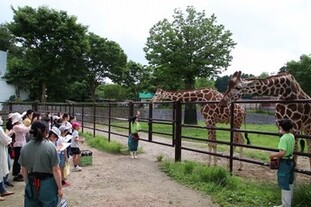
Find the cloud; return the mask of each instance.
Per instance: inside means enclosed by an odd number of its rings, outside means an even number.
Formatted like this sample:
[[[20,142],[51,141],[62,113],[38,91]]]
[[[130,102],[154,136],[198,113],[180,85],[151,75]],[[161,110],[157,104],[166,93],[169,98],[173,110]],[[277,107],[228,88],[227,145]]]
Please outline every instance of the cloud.
[[[78,0],[68,0],[64,1],[60,0],[1,0],[0,7],[2,8],[0,22],[11,21],[13,15],[10,7],[11,3],[14,7],[28,5],[32,7],[37,7],[41,5],[47,5],[51,8],[66,11],[70,15],[78,16],[78,22],[89,26],[89,31],[119,43],[131,60],[144,64],[147,64],[143,50],[146,41],[151,27],[164,18],[171,19],[175,8],[185,10],[187,6],[192,5],[199,11],[205,10],[208,18],[212,13],[216,15],[219,24],[224,25],[226,29],[234,33],[232,37],[237,44],[232,54],[234,59],[227,72],[237,70],[248,70],[252,72],[242,71],[248,73],[252,73],[258,75],[264,72],[275,72],[288,61],[299,59],[300,55],[305,54],[310,54],[311,36],[311,27],[308,26],[311,21],[311,1],[307,0],[294,1],[292,0],[233,0],[159,0],[155,1],[147,0]]]

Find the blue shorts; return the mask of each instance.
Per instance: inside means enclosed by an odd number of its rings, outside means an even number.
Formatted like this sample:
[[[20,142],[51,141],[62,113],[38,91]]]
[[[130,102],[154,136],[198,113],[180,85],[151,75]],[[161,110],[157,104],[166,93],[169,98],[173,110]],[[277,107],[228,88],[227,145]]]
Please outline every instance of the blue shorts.
[[[60,167],[64,167],[65,165],[65,159],[66,161],[65,156],[64,152],[63,152],[59,154],[60,161],[59,165]]]

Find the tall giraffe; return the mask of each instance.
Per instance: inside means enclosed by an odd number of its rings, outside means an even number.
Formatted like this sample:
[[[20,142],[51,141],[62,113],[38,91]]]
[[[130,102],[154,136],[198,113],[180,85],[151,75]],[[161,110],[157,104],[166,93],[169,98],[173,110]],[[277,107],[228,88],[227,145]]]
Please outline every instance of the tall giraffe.
[[[229,81],[229,85],[227,90],[224,94],[223,98],[220,102],[219,106],[225,106],[233,100],[236,100],[247,94],[252,94],[273,96],[277,96],[279,100],[287,100],[306,99],[310,100],[310,97],[303,91],[298,83],[292,75],[286,73],[282,73],[277,75],[268,77],[264,79],[257,78],[241,79],[241,71],[236,71],[231,77]],[[307,103],[292,103],[284,104],[282,103],[276,104],[276,111],[275,115],[277,124],[279,120],[286,118],[292,120],[294,126],[294,130],[302,132],[306,135],[311,135],[311,104],[306,102]],[[307,138],[308,148],[308,153],[311,154],[311,140]],[[310,166],[311,168],[311,157],[309,157]],[[296,150],[297,148],[297,141],[296,143]]]
[[[151,102],[155,102],[164,100],[179,101],[183,102],[200,101],[218,101],[222,99],[223,95],[219,92],[215,90],[211,89],[186,90],[184,91],[167,91],[160,89],[158,89],[155,94],[151,101]],[[230,123],[230,107],[219,107],[217,103],[214,104],[202,104],[201,109],[201,113],[205,120],[207,127],[215,128],[217,123]],[[240,105],[236,105],[234,109],[234,128],[240,129],[241,126],[245,118],[245,110]],[[244,138],[241,132],[234,132],[234,143],[244,144]],[[216,140],[216,129],[208,129],[208,140]],[[209,152],[217,153],[217,143],[213,142],[208,142]],[[211,161],[211,155],[208,155],[208,164],[210,167]],[[213,156],[213,161],[214,165],[217,165],[217,160],[215,156]],[[242,157],[242,147],[240,147],[239,153],[239,157]],[[242,169],[242,161],[240,163],[239,171]]]

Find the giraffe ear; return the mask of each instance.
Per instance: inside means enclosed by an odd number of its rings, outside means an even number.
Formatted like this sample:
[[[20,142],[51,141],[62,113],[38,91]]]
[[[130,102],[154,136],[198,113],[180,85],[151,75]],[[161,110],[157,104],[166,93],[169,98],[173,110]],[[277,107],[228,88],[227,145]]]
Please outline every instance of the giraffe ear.
[[[240,82],[241,78],[241,71],[238,71],[237,76],[237,80],[239,80]]]
[[[234,83],[239,80],[240,80],[240,77],[241,71],[238,71],[234,72],[234,73],[231,78],[232,82],[234,82]]]

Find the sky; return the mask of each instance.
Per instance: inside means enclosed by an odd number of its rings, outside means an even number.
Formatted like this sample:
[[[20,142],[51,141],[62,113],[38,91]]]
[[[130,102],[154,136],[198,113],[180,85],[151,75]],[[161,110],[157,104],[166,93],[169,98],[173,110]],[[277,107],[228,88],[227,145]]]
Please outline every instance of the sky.
[[[11,22],[13,19],[12,5],[14,8],[28,6],[35,8],[39,6],[47,6],[52,9],[66,11],[68,15],[72,15],[77,17],[77,22],[87,26],[89,31],[108,39],[117,42],[125,52],[128,57],[128,59],[144,65],[148,64],[143,49],[149,35],[149,31],[153,25],[165,18],[172,21],[172,16],[176,8],[184,11],[189,6],[194,6],[197,12],[205,11],[206,17],[210,17],[214,13],[217,18],[217,24],[222,24],[225,28],[233,33],[232,38],[237,44],[231,53],[233,57],[231,64],[222,75],[230,75],[238,70],[248,74],[259,75],[263,73],[274,74],[289,61],[299,61],[299,58],[302,54],[311,55],[311,0],[305,0],[188,0],[0,0],[0,23]]]

